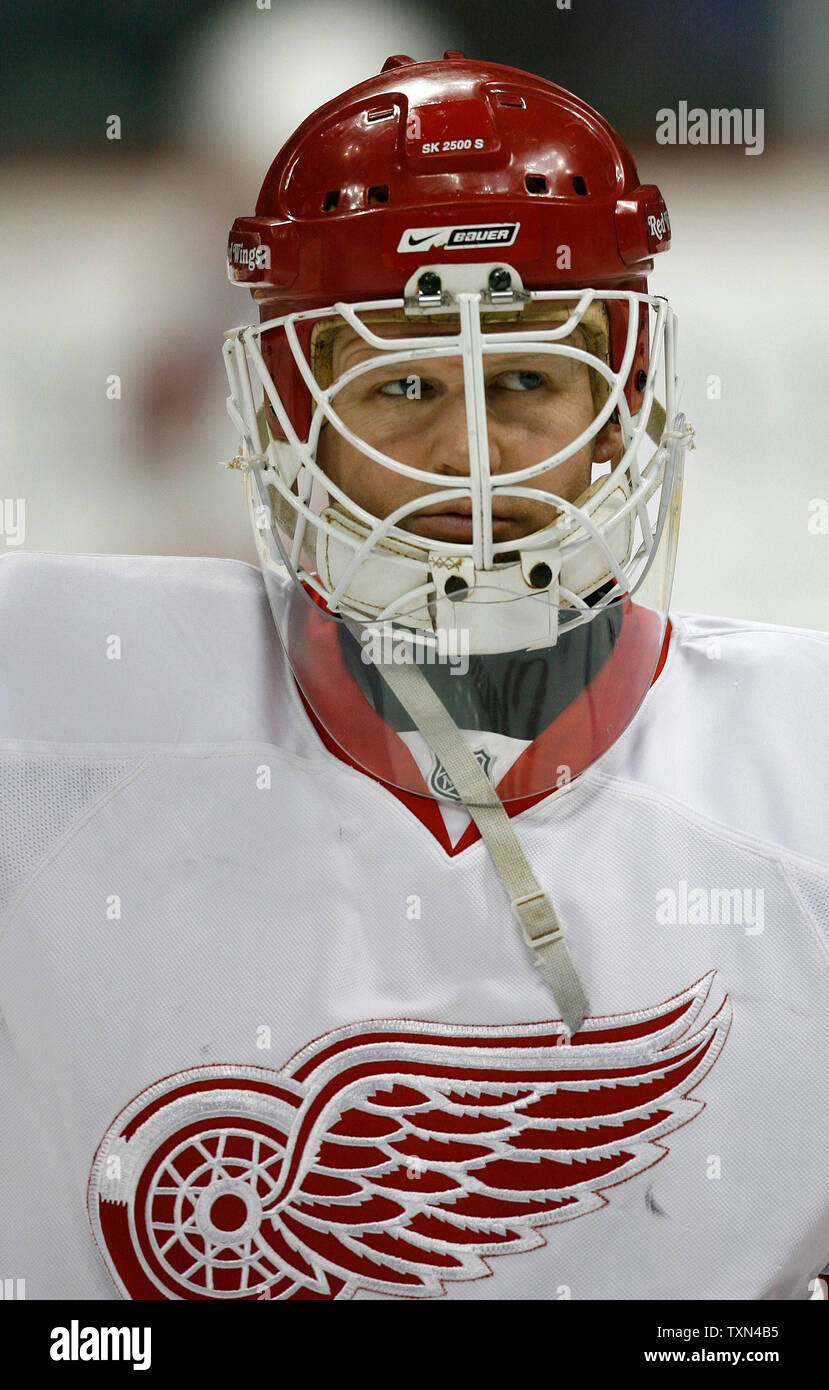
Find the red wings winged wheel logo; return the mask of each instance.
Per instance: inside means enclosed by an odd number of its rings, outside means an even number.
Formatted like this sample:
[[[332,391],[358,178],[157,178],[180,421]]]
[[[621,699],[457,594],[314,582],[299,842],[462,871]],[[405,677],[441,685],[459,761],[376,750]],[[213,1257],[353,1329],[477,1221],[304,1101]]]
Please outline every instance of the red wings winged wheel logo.
[[[665,1137],[699,1113],[705,1103],[690,1096],[723,1048],[731,1016],[727,996],[714,1011],[707,1006],[714,972],[653,1010],[587,1020],[571,1042],[558,1022],[472,1027],[401,1020],[364,1021],[332,1031],[303,1048],[281,1071],[242,1065],[205,1066],[167,1077],[140,1093],[118,1116],[99,1145],[90,1176],[88,1201],[92,1232],[121,1295],[135,1299],[334,1299],[365,1289],[381,1296],[439,1297],[451,1282],[490,1275],[492,1257],[525,1252],[545,1244],[542,1228],[600,1211],[614,1187],[637,1176],[666,1156]]]

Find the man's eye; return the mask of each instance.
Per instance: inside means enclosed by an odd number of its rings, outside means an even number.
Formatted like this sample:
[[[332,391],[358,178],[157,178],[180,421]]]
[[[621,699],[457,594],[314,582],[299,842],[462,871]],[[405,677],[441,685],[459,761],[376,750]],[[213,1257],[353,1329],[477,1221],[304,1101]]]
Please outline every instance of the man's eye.
[[[390,396],[413,396],[417,383],[417,378],[411,377],[409,378],[399,378],[387,382],[378,388],[380,393]]]
[[[496,380],[495,384],[508,390],[526,391],[535,389],[542,384],[542,377],[538,372],[523,370],[515,370],[501,374]]]

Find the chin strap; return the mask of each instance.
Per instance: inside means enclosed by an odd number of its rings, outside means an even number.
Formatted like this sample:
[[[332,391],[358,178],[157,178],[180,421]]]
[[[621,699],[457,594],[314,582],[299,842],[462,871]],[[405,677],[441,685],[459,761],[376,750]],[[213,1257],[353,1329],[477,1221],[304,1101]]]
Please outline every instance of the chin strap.
[[[442,763],[457,792],[475,822],[494,865],[501,878],[527,942],[536,954],[538,968],[552,993],[570,1036],[579,1030],[587,1009],[587,998],[567,947],[561,923],[547,894],[537,880],[500,799],[443,704],[417,665],[377,665],[377,670],[416,725],[423,738]],[[349,629],[359,641],[359,626],[346,620]]]

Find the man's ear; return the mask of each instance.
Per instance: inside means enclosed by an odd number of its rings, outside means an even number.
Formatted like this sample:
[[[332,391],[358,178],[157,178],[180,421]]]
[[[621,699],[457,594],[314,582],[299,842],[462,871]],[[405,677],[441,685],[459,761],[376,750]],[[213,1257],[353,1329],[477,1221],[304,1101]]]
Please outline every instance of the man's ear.
[[[601,463],[609,461],[620,451],[622,444],[622,433],[620,424],[609,420],[602,427],[593,441],[593,456],[594,462]]]

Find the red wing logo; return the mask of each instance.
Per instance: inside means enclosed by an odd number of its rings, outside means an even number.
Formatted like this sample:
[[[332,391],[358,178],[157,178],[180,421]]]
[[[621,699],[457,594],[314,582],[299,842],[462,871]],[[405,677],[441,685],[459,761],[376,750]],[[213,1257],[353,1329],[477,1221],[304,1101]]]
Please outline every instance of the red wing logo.
[[[447,1282],[488,1276],[490,1257],[528,1251],[545,1243],[541,1228],[596,1212],[607,1204],[606,1191],[657,1164],[668,1151],[664,1138],[699,1113],[705,1103],[689,1097],[719,1055],[731,1021],[729,999],[706,1009],[714,974],[652,1010],[587,1020],[569,1045],[557,1023],[469,1027],[397,1020],[360,1022],[325,1035],[301,1050],[281,1072],[248,1066],[207,1066],[167,1077],[142,1093],[117,1117],[98,1149],[89,1178],[89,1214],[99,1248],[122,1295],[134,1299],[327,1299],[351,1297],[359,1287],[386,1296],[441,1296]]]

